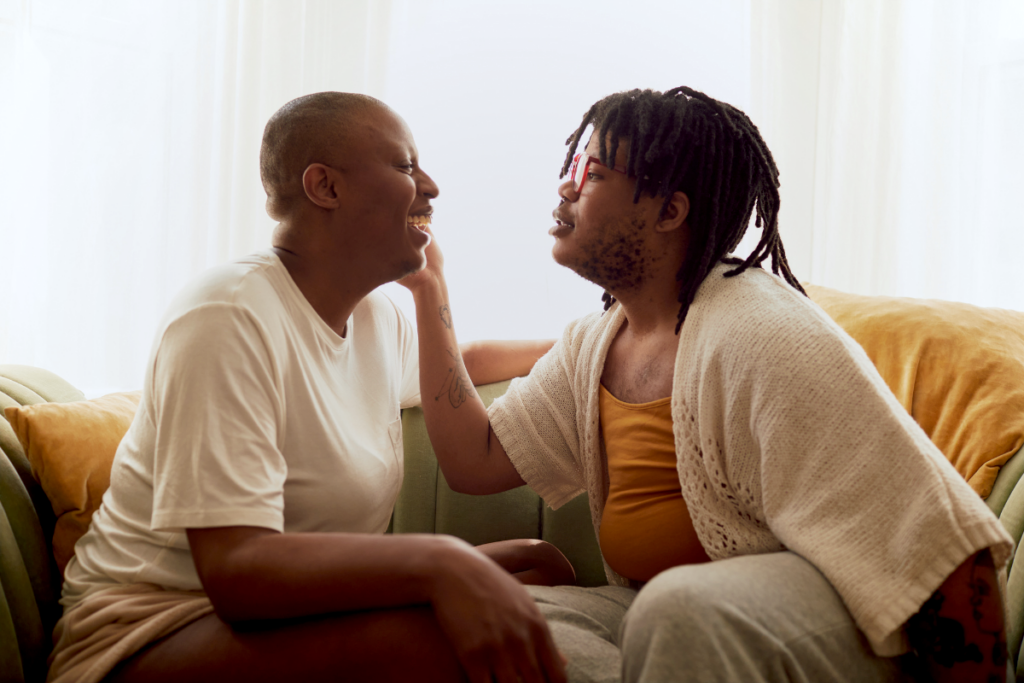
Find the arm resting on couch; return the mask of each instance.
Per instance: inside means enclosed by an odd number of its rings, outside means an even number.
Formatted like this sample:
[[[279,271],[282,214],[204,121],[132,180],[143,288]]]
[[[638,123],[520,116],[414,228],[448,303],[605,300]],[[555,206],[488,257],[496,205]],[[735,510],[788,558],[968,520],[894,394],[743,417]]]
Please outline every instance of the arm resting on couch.
[[[482,340],[459,344],[466,370],[473,384],[479,386],[527,375],[536,363],[553,345],[555,340]]]
[[[996,572],[990,552],[984,549],[965,561],[940,587],[907,624],[907,632],[911,645],[922,659],[931,679],[939,683],[961,681],[1004,682],[1006,673],[1007,650],[1003,604]]]

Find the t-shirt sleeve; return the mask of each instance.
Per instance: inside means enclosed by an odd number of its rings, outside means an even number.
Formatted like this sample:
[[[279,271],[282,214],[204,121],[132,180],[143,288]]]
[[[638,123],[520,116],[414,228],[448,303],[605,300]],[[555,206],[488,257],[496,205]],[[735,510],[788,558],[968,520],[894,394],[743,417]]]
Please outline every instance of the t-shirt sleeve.
[[[260,326],[243,308],[231,304],[215,303],[196,307],[170,323],[162,335],[154,357],[152,381],[156,438],[153,468],[154,502],[151,529],[161,531],[228,526],[255,526],[284,531],[283,490],[288,468],[277,443],[284,412],[275,362]]]
[[[400,407],[403,409],[417,406],[421,404],[419,373],[419,359],[418,336],[416,327],[396,305],[395,308],[398,325],[398,342],[401,359]]]
[[[738,363],[724,380],[736,395],[750,398],[732,404],[731,410],[750,410],[729,423],[749,423],[761,454],[760,469],[764,510],[770,529],[786,547],[811,561],[836,588],[877,654],[891,656],[904,650],[902,627],[953,570],[975,552],[991,546],[998,567],[1005,562],[1012,545],[998,521],[892,395],[861,348],[829,320],[811,313],[802,320],[771,326],[770,338],[750,346],[749,362]]]
[[[527,484],[553,509],[557,509],[586,489],[581,460],[581,446],[576,399],[572,388],[574,362],[571,353],[573,336],[570,328],[566,333],[537,363],[527,377],[513,380],[505,394],[495,400],[487,410],[491,426],[516,470]]]

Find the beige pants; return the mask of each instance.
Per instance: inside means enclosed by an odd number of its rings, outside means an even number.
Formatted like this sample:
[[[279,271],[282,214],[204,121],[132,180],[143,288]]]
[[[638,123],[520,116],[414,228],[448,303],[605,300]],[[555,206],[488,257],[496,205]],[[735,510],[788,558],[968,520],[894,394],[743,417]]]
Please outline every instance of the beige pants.
[[[48,683],[98,683],[119,663],[153,642],[212,612],[212,605],[204,593],[166,590],[150,584],[131,584],[108,589],[89,597],[65,613],[55,627],[54,636],[55,646],[49,661]]]
[[[811,564],[791,552],[739,557],[705,564],[676,567],[657,576],[638,592],[625,588],[528,587],[549,623],[556,644],[568,660],[571,682],[681,683],[712,682],[892,683],[913,680],[904,667],[912,662],[875,656],[833,587]]]

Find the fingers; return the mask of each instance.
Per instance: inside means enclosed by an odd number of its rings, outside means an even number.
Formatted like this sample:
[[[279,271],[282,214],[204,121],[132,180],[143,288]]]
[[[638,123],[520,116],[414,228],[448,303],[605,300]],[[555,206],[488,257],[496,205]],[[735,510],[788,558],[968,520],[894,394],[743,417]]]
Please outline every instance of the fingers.
[[[513,661],[508,650],[502,649],[496,649],[491,652],[489,657],[481,653],[468,654],[460,657],[468,679],[472,683],[537,683],[545,683],[535,667],[524,666],[520,667]]]
[[[565,668],[566,660],[557,649],[543,618],[538,615],[540,621],[529,624],[526,629],[529,633],[522,633],[507,637],[501,642],[491,641],[486,644],[481,643],[479,648],[457,653],[468,679],[472,683],[568,683]]]
[[[549,683],[568,683],[566,668],[568,661],[555,645],[549,630],[546,625],[543,630],[541,646],[538,650],[539,658],[539,667],[544,677],[543,680]]]
[[[448,636],[470,682],[489,683],[492,679],[503,683],[566,683],[565,666],[554,644],[548,625],[536,603],[523,587],[493,561],[471,548],[458,546],[453,556],[459,559],[454,572],[441,572],[432,600],[439,624]]]

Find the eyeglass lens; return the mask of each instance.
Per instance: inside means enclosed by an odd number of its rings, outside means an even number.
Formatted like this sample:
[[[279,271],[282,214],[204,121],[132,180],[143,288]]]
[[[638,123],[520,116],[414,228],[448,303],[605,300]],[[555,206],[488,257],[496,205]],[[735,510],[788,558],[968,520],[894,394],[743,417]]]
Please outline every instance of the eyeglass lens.
[[[574,160],[572,170],[572,184],[574,192],[579,192],[582,184],[587,164],[589,160],[588,155],[582,154],[577,154]]]

